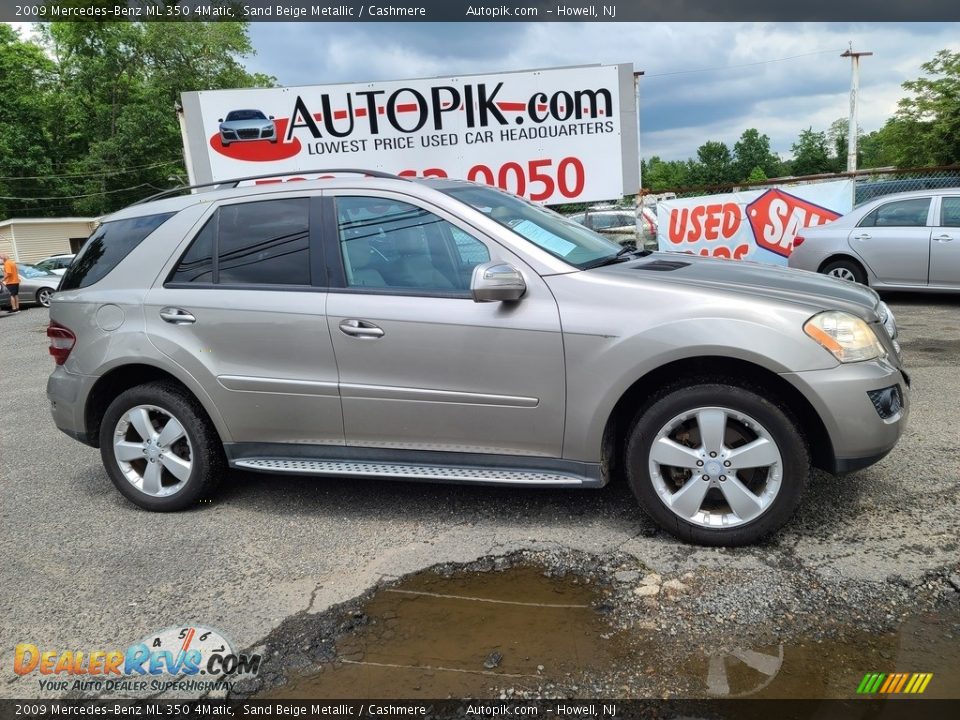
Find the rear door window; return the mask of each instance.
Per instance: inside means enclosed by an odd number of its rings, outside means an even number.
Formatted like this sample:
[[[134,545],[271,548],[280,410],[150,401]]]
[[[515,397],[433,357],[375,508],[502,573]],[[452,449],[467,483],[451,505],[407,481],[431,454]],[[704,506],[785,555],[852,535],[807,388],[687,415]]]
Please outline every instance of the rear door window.
[[[940,225],[943,227],[960,227],[960,197],[943,197],[941,201],[941,218]]]
[[[229,205],[219,208],[198,233],[175,267],[168,280],[173,283],[248,285],[311,285],[309,198],[291,198],[259,201]]]

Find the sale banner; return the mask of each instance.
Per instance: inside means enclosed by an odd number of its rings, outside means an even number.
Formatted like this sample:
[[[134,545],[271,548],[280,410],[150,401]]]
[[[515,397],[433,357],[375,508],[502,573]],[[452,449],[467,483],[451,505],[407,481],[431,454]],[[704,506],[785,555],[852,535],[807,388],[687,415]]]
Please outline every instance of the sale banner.
[[[184,139],[195,184],[283,172],[302,178],[324,177],[317,170],[344,168],[376,170],[406,176],[466,179],[499,187],[545,205],[615,199],[637,192],[636,115],[631,64],[571,67],[481,75],[281,88],[204,91],[183,94]]]
[[[853,198],[853,179],[829,182],[777,187],[693,198],[664,200],[657,203],[659,250],[780,265],[786,265],[796,237],[802,228],[828,223],[851,210]]]

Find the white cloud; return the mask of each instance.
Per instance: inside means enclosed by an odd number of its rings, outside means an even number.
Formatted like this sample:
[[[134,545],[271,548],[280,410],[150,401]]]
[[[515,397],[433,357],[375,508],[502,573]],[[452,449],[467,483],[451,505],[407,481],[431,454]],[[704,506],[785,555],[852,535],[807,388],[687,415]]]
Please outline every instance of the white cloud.
[[[250,25],[258,54],[249,67],[274,75],[285,85],[355,81],[495,71],[580,64],[630,62],[647,73],[640,90],[643,154],[681,160],[694,155],[698,146],[707,140],[720,140],[732,145],[745,129],[753,127],[770,136],[774,150],[786,157],[802,128],[826,129],[833,120],[848,116],[850,64],[838,55],[852,42],[855,49],[873,51],[874,55],[861,60],[860,126],[867,132],[878,129],[894,110],[902,93],[901,82],[920,76],[922,64],[941,48],[960,50],[960,26],[953,24],[694,23],[384,24],[341,25],[264,23]]]

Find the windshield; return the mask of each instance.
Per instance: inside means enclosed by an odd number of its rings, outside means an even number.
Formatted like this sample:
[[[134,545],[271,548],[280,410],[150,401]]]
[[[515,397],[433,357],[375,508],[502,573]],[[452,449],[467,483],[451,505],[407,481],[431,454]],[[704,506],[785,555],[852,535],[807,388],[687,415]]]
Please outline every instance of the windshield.
[[[265,120],[266,118],[264,114],[257,110],[238,110],[236,111],[231,111],[226,117],[226,121],[260,120]]]
[[[579,224],[552,211],[518,197],[493,188],[474,186],[441,188],[447,194],[473,207],[552,255],[579,269],[590,268],[616,257],[622,248],[620,244],[606,238]]]
[[[42,277],[48,275],[47,271],[44,270],[32,265],[18,264],[18,271],[21,276],[27,278],[33,278]]]

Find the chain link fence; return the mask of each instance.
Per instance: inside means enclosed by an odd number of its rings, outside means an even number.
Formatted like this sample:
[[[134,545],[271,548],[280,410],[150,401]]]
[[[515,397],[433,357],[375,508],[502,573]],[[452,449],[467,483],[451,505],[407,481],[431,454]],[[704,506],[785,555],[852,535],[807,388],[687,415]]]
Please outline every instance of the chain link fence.
[[[857,171],[852,173],[840,173],[778,178],[752,183],[735,183],[680,187],[657,191],[644,190],[638,198],[642,198],[641,231],[638,237],[635,221],[631,232],[628,212],[636,216],[637,196],[614,199],[607,202],[572,204],[554,207],[557,211],[601,232],[612,236],[624,243],[636,243],[650,249],[656,249],[656,220],[658,203],[664,200],[697,197],[751,190],[763,190],[776,187],[789,188],[808,184],[850,179],[854,180],[854,206],[882,196],[902,192],[960,187],[960,166],[947,166],[911,168],[887,168]],[[611,216],[618,216],[620,225],[611,228]]]

